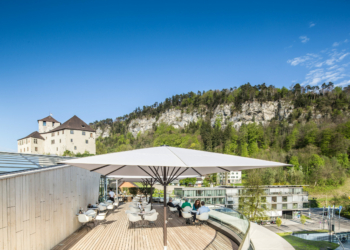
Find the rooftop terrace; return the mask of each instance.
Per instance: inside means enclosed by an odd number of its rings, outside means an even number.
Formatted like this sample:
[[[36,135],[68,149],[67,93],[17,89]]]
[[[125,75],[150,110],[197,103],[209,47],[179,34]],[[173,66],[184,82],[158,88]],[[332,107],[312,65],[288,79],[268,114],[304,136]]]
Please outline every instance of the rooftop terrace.
[[[163,206],[153,205],[159,214],[155,226],[142,228],[134,227],[129,223],[125,212],[128,208],[129,203],[124,203],[107,216],[106,220],[89,231],[85,228],[80,229],[54,247],[53,250],[65,250],[69,249],[73,250],[84,249],[124,249],[133,250],[146,249],[163,250]],[[168,250],[197,250],[206,249],[210,250],[215,249],[238,249],[237,245],[227,237],[208,226],[197,226],[183,224],[184,220],[176,215],[172,216],[167,225],[168,229]]]

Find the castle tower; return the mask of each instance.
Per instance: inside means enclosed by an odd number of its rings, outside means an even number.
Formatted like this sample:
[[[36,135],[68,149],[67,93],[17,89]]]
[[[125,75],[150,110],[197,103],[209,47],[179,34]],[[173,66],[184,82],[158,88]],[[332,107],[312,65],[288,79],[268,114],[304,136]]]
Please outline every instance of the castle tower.
[[[39,133],[45,133],[50,131],[55,128],[56,128],[61,125],[61,123],[55,119],[54,119],[51,115],[39,120],[38,121]]]

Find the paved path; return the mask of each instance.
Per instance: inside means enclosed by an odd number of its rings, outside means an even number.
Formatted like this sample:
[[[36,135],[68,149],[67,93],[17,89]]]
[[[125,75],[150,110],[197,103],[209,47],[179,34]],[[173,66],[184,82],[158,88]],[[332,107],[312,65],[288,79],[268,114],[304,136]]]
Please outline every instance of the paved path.
[[[250,237],[255,249],[256,250],[294,250],[294,247],[284,239],[278,235],[262,226],[258,225],[254,223],[251,223],[250,233]]]

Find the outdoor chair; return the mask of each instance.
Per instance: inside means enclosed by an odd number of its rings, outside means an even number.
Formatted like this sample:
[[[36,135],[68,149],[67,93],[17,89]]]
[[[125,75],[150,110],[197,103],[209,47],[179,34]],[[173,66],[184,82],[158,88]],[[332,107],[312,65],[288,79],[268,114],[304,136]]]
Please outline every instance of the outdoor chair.
[[[151,207],[145,207],[144,210],[146,212],[150,212],[151,211]]]
[[[107,213],[105,212],[101,212],[96,216],[96,220],[99,221],[104,221],[106,219]]]
[[[138,221],[142,221],[142,220],[141,216],[130,213],[128,214],[127,214],[129,222],[131,222],[131,223],[134,227],[135,230],[135,226]]]
[[[204,214],[197,215],[196,218],[199,221],[197,225],[207,224],[207,220],[209,219],[209,214],[207,213],[202,213]]]
[[[183,207],[183,212],[189,212],[193,209],[191,207],[187,206],[184,208]]]
[[[92,222],[92,218],[84,214],[79,214],[78,217],[78,221],[82,224],[82,228],[86,226],[87,230],[88,230],[89,227],[87,226],[89,222]],[[90,228],[91,230],[91,227]]]
[[[154,212],[156,213],[153,213],[149,215],[144,215],[144,220],[147,220],[149,223],[150,226],[152,223],[155,227],[155,222],[157,219],[157,217],[159,213],[158,212]]]
[[[140,211],[140,209],[132,207],[130,207],[130,211],[134,213],[139,213]]]
[[[107,205],[103,203],[100,203],[98,206],[98,210],[101,212],[108,210],[107,209]]]
[[[184,220],[183,224],[187,223],[185,224],[191,224],[192,214],[189,212],[183,212],[182,215],[185,220]]]

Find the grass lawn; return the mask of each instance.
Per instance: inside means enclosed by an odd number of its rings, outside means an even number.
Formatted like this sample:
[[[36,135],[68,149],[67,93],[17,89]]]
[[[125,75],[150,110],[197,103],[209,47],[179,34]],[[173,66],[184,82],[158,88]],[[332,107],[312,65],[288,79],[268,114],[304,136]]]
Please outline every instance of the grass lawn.
[[[309,234],[322,233],[326,233],[329,231],[325,229],[323,230],[318,230],[302,231],[296,231],[293,233],[297,234]],[[276,233],[280,236],[285,236],[293,234],[291,233],[293,232],[282,232],[280,233]]]
[[[317,241],[305,240],[294,236],[288,235],[284,236],[281,237],[283,238],[291,244],[295,249],[296,250],[313,250],[326,249],[327,247],[332,249],[336,249],[339,245],[335,243],[331,243],[324,241]]]

